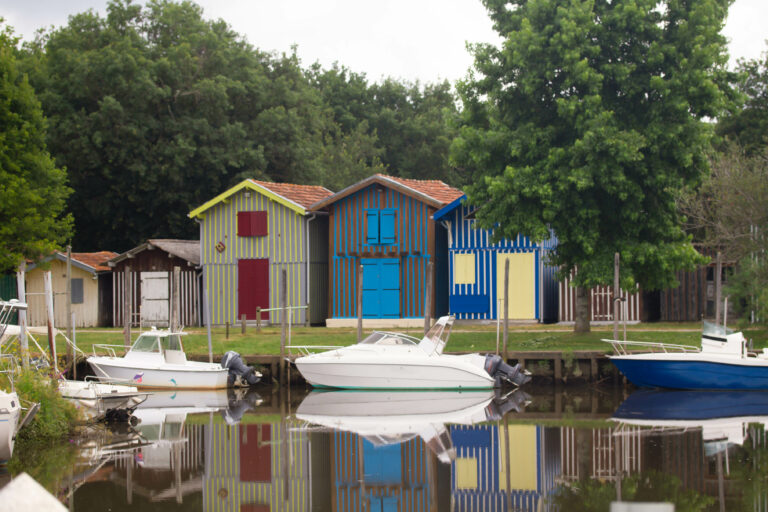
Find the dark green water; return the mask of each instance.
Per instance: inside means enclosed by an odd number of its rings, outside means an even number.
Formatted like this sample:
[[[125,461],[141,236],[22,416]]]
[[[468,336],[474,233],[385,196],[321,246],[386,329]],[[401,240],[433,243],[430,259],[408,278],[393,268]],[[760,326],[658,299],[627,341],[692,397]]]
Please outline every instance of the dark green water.
[[[141,421],[136,427],[90,428],[82,436],[53,447],[17,446],[13,471],[27,471],[54,494],[71,511],[223,510],[244,512],[281,511],[609,511],[613,502],[672,503],[666,509],[654,504],[641,510],[712,511],[763,511],[768,507],[768,449],[763,422],[768,420],[768,394],[678,393],[638,394],[615,387],[536,387],[504,397],[484,392],[367,392],[314,392],[264,387],[244,396],[224,392],[156,394],[136,412]]]

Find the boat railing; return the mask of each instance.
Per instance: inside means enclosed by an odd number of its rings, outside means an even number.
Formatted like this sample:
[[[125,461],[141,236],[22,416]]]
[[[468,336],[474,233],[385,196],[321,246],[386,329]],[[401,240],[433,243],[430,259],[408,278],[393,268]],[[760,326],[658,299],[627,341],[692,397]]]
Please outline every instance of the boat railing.
[[[102,350],[110,357],[116,357],[116,349],[120,349],[124,351],[127,349],[124,345],[95,344],[93,344],[92,348],[94,356],[98,356],[103,355],[98,352],[98,350]]]
[[[286,345],[285,348],[289,350],[289,354],[291,354],[291,349],[295,349],[299,355],[303,356],[310,355],[319,351],[324,351],[336,349],[345,347],[342,345]]]
[[[0,375],[7,375],[8,383],[12,393],[15,391],[15,381],[14,377],[18,371],[19,367],[16,360],[15,356],[11,354],[0,354]]]
[[[700,352],[700,348],[698,347],[687,345],[673,344],[654,342],[615,340],[606,339],[600,340],[609,343],[613,346],[614,352],[618,355],[628,355],[632,349],[642,349],[648,352],[663,353],[676,353],[687,352],[691,353]]]

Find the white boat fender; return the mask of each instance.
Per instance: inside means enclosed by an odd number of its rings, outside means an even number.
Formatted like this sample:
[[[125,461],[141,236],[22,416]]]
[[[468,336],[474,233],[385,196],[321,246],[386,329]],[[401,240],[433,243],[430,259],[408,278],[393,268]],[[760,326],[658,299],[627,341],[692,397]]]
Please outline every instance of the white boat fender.
[[[531,374],[526,370],[522,369],[519,363],[513,366],[511,366],[504,362],[500,356],[488,354],[484,363],[484,369],[496,382],[496,387],[501,387],[501,381],[505,381],[516,386],[521,386],[527,383],[531,380]]]
[[[260,381],[261,374],[255,371],[253,367],[246,365],[241,356],[237,352],[229,351],[223,355],[221,362],[221,366],[228,369],[228,385],[231,387],[243,387],[255,385]]]

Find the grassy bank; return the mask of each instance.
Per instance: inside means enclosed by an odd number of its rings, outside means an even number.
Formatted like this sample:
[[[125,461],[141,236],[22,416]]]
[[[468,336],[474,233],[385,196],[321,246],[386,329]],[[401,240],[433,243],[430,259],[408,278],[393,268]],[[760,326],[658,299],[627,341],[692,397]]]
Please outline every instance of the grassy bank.
[[[574,334],[571,326],[547,325],[515,325],[509,330],[509,351],[558,351],[591,350],[610,352],[611,347],[600,339],[612,337],[612,326],[593,326],[592,332],[585,334]],[[245,355],[275,355],[280,353],[280,327],[263,327],[259,333],[255,327],[249,327],[244,335],[239,328],[231,329],[227,340],[224,328],[213,328],[212,333],[213,354],[222,354],[230,349]],[[696,345],[700,344],[700,325],[696,323],[665,324],[639,324],[627,327],[627,339],[633,340]],[[455,325],[447,348],[448,352],[465,352],[469,351],[488,352],[494,351],[496,346],[496,325]],[[356,330],[348,328],[301,327],[292,329],[290,345],[348,345],[356,342]],[[92,329],[76,333],[78,347],[90,355],[94,344],[123,345],[123,334],[117,329]],[[183,341],[188,354],[204,355],[208,353],[207,336],[205,329],[187,329],[188,334]],[[768,346],[768,332],[764,329],[753,329],[744,332],[747,337],[753,339],[755,349]],[[421,334],[421,329],[391,329],[406,332],[418,338]],[[65,349],[63,341],[59,340],[57,350],[60,355]],[[47,339],[44,335],[39,341],[42,346],[47,347]],[[132,332],[132,341],[138,334],[138,329]],[[618,336],[624,336],[621,328]]]

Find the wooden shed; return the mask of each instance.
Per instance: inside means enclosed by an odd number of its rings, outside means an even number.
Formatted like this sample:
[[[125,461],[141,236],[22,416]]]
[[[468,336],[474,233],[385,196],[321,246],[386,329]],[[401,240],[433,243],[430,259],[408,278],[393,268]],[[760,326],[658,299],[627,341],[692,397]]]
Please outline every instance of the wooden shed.
[[[468,204],[466,196],[462,196],[435,213],[433,218],[448,232],[448,282],[449,312],[460,319],[485,320],[503,318],[504,276],[506,261],[510,264],[509,285],[508,318],[512,320],[534,320],[542,322],[556,322],[558,289],[555,277],[556,268],[546,264],[547,253],[555,247],[557,242],[554,236],[542,243],[536,243],[523,235],[493,243],[493,230],[477,229],[475,215],[476,207]]]
[[[79,328],[86,327],[106,326],[111,324],[112,311],[110,299],[112,290],[112,282],[110,278],[110,268],[104,263],[117,254],[109,250],[90,253],[71,253],[71,293],[72,297],[71,310],[75,317],[74,326]],[[28,307],[27,320],[29,326],[41,326],[47,324],[44,277],[45,270],[51,271],[54,313],[54,323],[58,328],[67,325],[66,298],[66,254],[57,252],[41,262],[27,266],[25,277],[25,290]]]
[[[591,288],[589,292],[590,322],[613,322],[613,286],[604,285]],[[571,286],[571,279],[567,278],[559,282],[559,295],[558,322],[575,322],[576,287]],[[643,306],[642,295],[638,287],[637,292],[629,294],[622,291],[623,300],[620,304],[621,309],[618,321],[624,321],[624,311],[626,311],[626,321],[630,323],[637,323],[641,321],[643,313]]]
[[[257,308],[267,309],[280,307],[280,278],[282,270],[286,270],[287,282],[287,305],[292,306],[308,306],[309,310],[300,310],[290,315],[293,323],[319,323],[324,320],[326,311],[328,222],[326,217],[309,212],[310,205],[333,194],[328,189],[318,186],[266,182],[248,179],[222,193],[188,214],[200,223],[202,265],[213,325],[237,322],[244,314],[247,320],[256,320]],[[280,322],[279,312],[261,312],[262,319],[272,322]]]
[[[106,263],[112,271],[113,292],[111,298],[114,315],[114,326],[124,326],[124,308],[126,267],[130,269],[129,276],[132,318],[131,326],[147,326],[168,327],[170,322],[173,267],[181,267],[180,292],[180,321],[182,326],[201,325],[202,316],[201,297],[200,242],[196,240],[150,239],[144,243],[110,259]]]
[[[447,309],[447,283],[444,277],[447,270],[439,265],[447,259],[447,236],[443,228],[437,229],[432,215],[440,208],[462,196],[462,192],[440,181],[406,179],[376,174],[314,204],[311,209],[329,212],[329,282],[328,325],[349,325],[357,316],[357,267],[363,265],[362,316],[366,319],[386,320],[423,318],[427,278],[428,262],[435,261],[435,282],[432,315],[444,313]]]

